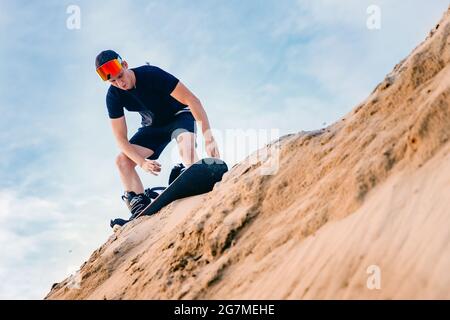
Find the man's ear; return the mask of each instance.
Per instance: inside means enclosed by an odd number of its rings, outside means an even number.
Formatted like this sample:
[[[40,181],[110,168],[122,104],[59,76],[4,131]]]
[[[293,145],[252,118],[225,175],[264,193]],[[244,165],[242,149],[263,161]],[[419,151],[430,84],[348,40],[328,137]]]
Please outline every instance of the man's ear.
[[[128,69],[128,63],[124,60],[125,61],[121,61],[123,62],[121,63],[124,69]]]

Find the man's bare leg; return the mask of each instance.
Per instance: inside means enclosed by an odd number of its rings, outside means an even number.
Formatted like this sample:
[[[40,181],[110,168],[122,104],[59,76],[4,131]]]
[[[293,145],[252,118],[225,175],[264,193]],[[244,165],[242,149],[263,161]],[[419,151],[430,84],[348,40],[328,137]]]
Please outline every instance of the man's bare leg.
[[[199,160],[195,149],[195,142],[196,134],[191,132],[184,132],[180,134],[179,134],[176,140],[178,145],[180,155],[182,159],[182,161],[186,168],[188,167]]]
[[[142,182],[135,169],[136,163],[127,157],[124,153],[120,153],[116,159],[116,164],[119,170],[121,180],[125,191],[132,191],[139,194],[144,192],[144,188]],[[136,150],[142,157],[147,158],[153,154],[153,150],[136,145],[132,145]]]

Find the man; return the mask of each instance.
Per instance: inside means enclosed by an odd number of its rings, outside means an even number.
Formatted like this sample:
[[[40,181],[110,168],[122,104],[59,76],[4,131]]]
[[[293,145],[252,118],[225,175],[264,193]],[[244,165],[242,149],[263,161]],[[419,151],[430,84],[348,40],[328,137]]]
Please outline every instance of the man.
[[[133,217],[138,214],[150,203],[149,197],[145,194],[143,185],[135,169],[137,165],[147,172],[156,175],[161,171],[161,166],[156,160],[167,145],[172,139],[176,139],[183,164],[188,167],[198,160],[195,149],[196,131],[195,121],[201,122],[203,134],[205,138],[205,145],[208,156],[220,158],[218,147],[211,133],[207,115],[199,99],[173,75],[157,67],[148,64],[135,68],[128,68],[128,64],[114,50],[105,50],[98,54],[95,62],[97,72],[101,78],[111,84],[106,96],[106,104],[114,136],[121,151],[116,160],[117,165],[125,192],[122,198],[126,203]],[[141,127],[128,141],[127,127],[123,108],[132,112],[139,112],[142,118]]]

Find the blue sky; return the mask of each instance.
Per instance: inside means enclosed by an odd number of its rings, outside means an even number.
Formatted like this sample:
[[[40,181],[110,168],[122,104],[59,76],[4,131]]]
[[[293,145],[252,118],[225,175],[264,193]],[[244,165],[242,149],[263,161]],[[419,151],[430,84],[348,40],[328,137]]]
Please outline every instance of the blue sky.
[[[281,135],[298,131],[318,129],[339,119],[365,98],[393,67],[423,40],[448,6],[448,1],[393,0],[377,1],[354,0],[180,1],[15,1],[1,0],[0,5],[0,56],[2,63],[0,82],[0,248],[0,298],[25,299],[40,299],[48,292],[53,282],[58,282],[79,267],[111,233],[108,222],[111,217],[128,216],[120,197],[122,190],[114,161],[119,151],[113,139],[104,103],[107,86],[100,81],[94,70],[94,57],[103,49],[115,49],[133,67],[149,62],[174,74],[200,98],[208,114],[212,127],[221,132],[232,129],[278,129]],[[176,147],[173,142],[161,157],[163,172],[158,178],[143,174],[144,185],[149,186],[165,184],[171,165],[178,160]],[[366,8],[373,3],[381,8],[381,30],[368,30]],[[66,27],[68,5],[80,6],[81,28],[72,30]],[[233,156],[231,147],[220,141],[221,152],[230,166],[243,158]],[[139,125],[139,117],[127,114],[129,137]],[[246,154],[256,149],[256,145],[251,147]]]

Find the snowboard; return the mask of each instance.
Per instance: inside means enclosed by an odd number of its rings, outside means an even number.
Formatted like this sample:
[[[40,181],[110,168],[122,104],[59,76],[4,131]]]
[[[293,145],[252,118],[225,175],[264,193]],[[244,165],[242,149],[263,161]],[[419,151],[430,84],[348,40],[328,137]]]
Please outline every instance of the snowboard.
[[[110,226],[114,229],[124,225],[130,221],[145,215],[152,215],[156,213],[164,207],[176,200],[187,197],[206,193],[211,191],[216,183],[221,181],[223,175],[228,171],[228,167],[224,161],[217,158],[204,158],[193,164],[185,170],[166,188],[139,214],[127,220],[118,218],[110,221]]]

